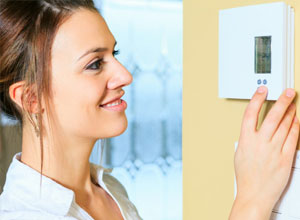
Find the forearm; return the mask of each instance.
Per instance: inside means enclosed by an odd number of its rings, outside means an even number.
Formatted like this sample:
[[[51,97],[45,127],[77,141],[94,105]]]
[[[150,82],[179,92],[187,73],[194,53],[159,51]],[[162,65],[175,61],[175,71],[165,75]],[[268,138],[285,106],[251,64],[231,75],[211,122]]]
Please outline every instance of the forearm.
[[[229,220],[254,220],[252,219],[259,220],[269,220],[270,218],[273,206],[265,202],[249,201],[244,200],[240,199],[237,198],[235,201],[230,214]]]

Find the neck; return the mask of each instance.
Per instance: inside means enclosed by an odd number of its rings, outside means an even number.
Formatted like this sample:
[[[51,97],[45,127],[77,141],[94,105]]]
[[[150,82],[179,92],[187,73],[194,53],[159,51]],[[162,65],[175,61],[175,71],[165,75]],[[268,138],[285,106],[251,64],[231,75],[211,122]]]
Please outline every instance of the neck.
[[[96,140],[90,140],[68,136],[64,134],[56,137],[64,137],[62,138],[56,138],[55,141],[43,137],[43,165],[42,174],[50,178],[69,189],[73,190],[76,196],[81,198],[85,195],[93,195],[95,187],[90,178],[90,167],[89,158]],[[27,129],[25,125],[23,129],[22,146],[22,152],[21,161],[41,173],[41,150],[39,138],[35,136],[31,129]]]

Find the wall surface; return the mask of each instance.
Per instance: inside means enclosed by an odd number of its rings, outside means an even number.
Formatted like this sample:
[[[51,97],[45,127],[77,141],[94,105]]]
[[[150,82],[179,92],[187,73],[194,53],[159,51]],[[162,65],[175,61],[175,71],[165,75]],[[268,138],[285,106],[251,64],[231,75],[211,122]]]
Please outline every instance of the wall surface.
[[[184,0],[184,54],[183,95],[183,214],[184,220],[220,220],[227,219],[231,208],[234,196],[234,170],[233,166],[234,146],[234,142],[238,140],[241,121],[243,113],[248,101],[234,100],[226,100],[218,98],[218,11],[222,9],[264,3],[276,2],[268,0]],[[291,0],[286,2],[295,8],[295,87],[299,93],[300,80],[298,55],[300,50],[299,38],[300,0]]]

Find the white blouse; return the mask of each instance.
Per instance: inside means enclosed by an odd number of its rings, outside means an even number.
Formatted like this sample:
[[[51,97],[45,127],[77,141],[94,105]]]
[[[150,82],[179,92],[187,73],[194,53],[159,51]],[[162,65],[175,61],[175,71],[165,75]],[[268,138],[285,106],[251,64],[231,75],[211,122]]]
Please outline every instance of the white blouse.
[[[45,176],[42,176],[42,185],[40,189],[40,173],[20,161],[21,156],[21,152],[14,156],[7,173],[3,192],[0,196],[0,220],[7,220],[17,219],[28,220],[46,220],[67,219],[92,220],[93,218],[75,202],[75,195],[73,191],[65,187]],[[91,175],[97,182],[114,200],[118,206],[124,219],[125,220],[141,220],[136,208],[129,200],[125,189],[118,180],[107,173],[112,171],[91,163]]]

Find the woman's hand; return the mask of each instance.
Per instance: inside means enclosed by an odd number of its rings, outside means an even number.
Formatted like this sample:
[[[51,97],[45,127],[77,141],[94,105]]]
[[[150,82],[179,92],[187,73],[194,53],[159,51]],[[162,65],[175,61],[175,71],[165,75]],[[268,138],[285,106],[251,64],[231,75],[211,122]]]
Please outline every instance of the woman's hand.
[[[238,147],[235,156],[235,169],[237,185],[237,195],[230,216],[230,220],[268,220],[275,205],[287,184],[290,174],[296,147],[297,146],[299,131],[299,122],[296,116],[296,107],[292,102],[295,96],[295,91],[292,89],[286,89],[268,113],[259,130],[257,128],[258,116],[267,94],[267,87],[260,87],[255,93],[246,110],[244,115]]]

